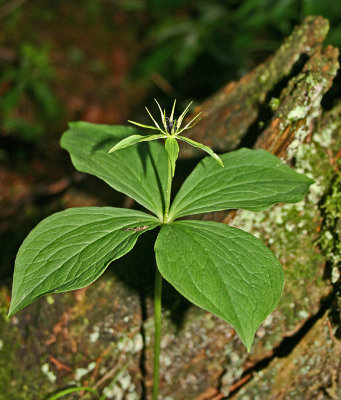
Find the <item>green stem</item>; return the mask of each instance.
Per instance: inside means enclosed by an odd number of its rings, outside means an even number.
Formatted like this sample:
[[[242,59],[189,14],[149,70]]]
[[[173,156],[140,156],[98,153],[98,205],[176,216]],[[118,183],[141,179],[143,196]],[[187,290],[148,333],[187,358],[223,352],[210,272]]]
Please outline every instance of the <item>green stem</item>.
[[[81,391],[86,391],[91,393],[95,395],[97,399],[102,399],[103,397],[100,398],[99,395],[96,390],[93,389],[89,387],[71,387],[73,388],[68,388],[59,392],[48,399],[49,400],[56,400],[69,394],[70,394]]]
[[[170,160],[168,156],[168,174],[167,183],[166,196],[166,200],[164,216],[163,222],[166,223],[168,223],[168,217],[170,205],[171,192],[172,182],[173,177],[172,176],[172,168]]]
[[[153,380],[153,393],[152,400],[158,400],[159,384],[159,363],[160,353],[161,331],[161,304],[162,282],[162,277],[157,267],[156,268],[155,280],[154,293],[154,322],[155,326],[154,345],[154,357]]]
[[[155,278],[154,295],[154,324],[155,328],[154,341],[154,354],[153,377],[153,391],[152,400],[158,400],[159,386],[159,365],[160,355],[161,333],[161,309],[162,287],[162,277],[157,267],[156,268]],[[168,217],[170,206],[171,190],[173,177],[172,172],[172,166],[170,158],[168,156],[168,172],[166,193],[166,197],[165,210],[163,218],[163,223],[169,223]]]

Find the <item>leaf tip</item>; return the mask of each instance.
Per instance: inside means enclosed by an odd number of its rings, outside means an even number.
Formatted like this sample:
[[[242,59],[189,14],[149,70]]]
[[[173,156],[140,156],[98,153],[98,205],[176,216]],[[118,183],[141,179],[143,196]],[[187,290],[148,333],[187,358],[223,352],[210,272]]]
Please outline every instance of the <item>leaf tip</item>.
[[[224,167],[224,165],[221,159],[217,154],[213,153],[213,157],[218,163],[223,169]]]
[[[250,353],[253,344],[254,336],[254,335],[246,337],[239,332],[236,333],[238,333],[240,338],[242,342],[246,348],[247,352]]]
[[[11,301],[10,307],[8,312],[7,314],[7,318],[11,318],[18,310],[18,307],[14,306],[13,307],[13,302]]]

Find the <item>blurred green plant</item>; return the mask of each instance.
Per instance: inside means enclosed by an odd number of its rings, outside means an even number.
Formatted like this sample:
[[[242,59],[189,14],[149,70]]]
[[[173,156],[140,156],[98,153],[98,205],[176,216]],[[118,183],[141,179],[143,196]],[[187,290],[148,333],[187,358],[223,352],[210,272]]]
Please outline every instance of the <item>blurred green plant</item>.
[[[97,391],[91,388],[92,387],[83,386],[81,387],[73,387],[65,389],[48,398],[48,400],[56,400],[71,394],[78,392],[88,392],[92,393],[95,397],[97,399],[101,400],[105,400],[105,395],[100,396]]]
[[[47,124],[61,116],[61,106],[51,86],[54,78],[54,71],[49,60],[49,52],[46,46],[41,47],[27,43],[21,45],[16,62],[8,68],[4,70],[0,77],[0,110],[1,120],[0,125],[1,131],[5,134],[15,134],[26,140],[34,141],[44,132]]]
[[[270,0],[246,0],[242,2],[236,0],[186,1],[169,0],[159,1],[132,0],[119,2],[124,11],[139,12],[143,9],[147,13],[149,26],[142,40],[145,56],[135,69],[134,77],[143,79],[157,74],[161,76],[174,88],[185,95],[193,96],[193,89],[195,84],[195,96],[207,96],[227,81],[243,75],[275,50],[296,25],[307,15],[322,15],[330,20],[331,26],[329,41],[333,45],[341,47],[341,2],[326,0],[322,2],[315,0],[278,0],[274,2]],[[200,79],[200,94],[197,85],[198,79]],[[188,83],[189,72],[192,78]]]

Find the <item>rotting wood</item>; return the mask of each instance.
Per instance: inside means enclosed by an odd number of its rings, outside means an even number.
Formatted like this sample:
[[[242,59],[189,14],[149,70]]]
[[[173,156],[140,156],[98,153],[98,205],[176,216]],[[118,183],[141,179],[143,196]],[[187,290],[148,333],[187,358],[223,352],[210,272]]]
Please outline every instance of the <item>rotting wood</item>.
[[[261,107],[265,105],[267,107],[268,96],[278,83],[289,78],[295,65],[302,56],[308,57],[307,68],[311,65],[311,71],[326,77],[326,81],[321,85],[325,88],[324,92],[330,87],[338,66],[336,48],[329,47],[326,56],[321,60],[316,57],[327,34],[329,27],[328,21],[322,17],[307,17],[284,42],[276,53],[266,61],[237,82],[230,82],[217,93],[195,109],[193,115],[201,111],[203,112],[203,120],[188,133],[191,138],[211,146],[216,150],[220,152],[232,150],[239,146],[243,138],[253,124],[257,121]],[[201,153],[189,146],[183,146],[183,155],[187,158]],[[307,96],[314,90],[307,88]],[[290,87],[294,87],[295,77]],[[290,103],[286,108],[290,113]],[[317,59],[319,63],[313,61]]]

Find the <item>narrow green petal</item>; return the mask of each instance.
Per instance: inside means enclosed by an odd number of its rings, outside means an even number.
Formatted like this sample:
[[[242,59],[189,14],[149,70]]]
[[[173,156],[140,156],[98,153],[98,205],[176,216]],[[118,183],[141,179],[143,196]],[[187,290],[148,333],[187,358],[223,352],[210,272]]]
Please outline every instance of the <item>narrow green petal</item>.
[[[194,127],[197,123],[203,119],[204,118],[200,118],[191,125],[183,129],[190,129]]]
[[[156,127],[142,124],[140,123],[129,120],[128,121],[128,122],[137,126],[144,128],[150,129],[157,130],[159,131],[160,129]]]
[[[177,121],[178,120],[174,119],[172,128],[171,133],[172,134],[179,134],[176,132],[177,128]]]
[[[178,135],[177,138],[193,146],[194,147],[199,148],[207,153],[221,165],[221,167],[224,167],[224,165],[222,161],[219,156],[215,153],[213,151],[210,147],[202,144],[198,142],[192,140],[188,138],[181,136]]]
[[[201,112],[195,116],[184,128],[180,129],[177,133],[178,134],[182,133],[183,131],[187,129],[191,129],[193,127],[201,120],[203,119],[201,118],[199,118],[196,122],[195,120],[203,113]]]
[[[150,112],[147,107],[146,108],[145,106],[146,110],[156,126],[157,126],[158,129],[162,131],[161,127],[159,125],[156,120],[155,120]]]
[[[175,98],[173,105],[171,114],[170,119],[171,122],[173,122],[174,112],[175,110],[176,100]]]
[[[177,129],[179,129],[181,125],[183,120],[187,113],[190,107],[193,102],[190,102],[183,112],[178,119],[177,125]]]
[[[164,108],[163,114],[164,126],[167,133],[168,133],[168,128],[166,120],[166,111]]]
[[[200,112],[183,128],[185,129],[191,125],[202,113],[202,111]],[[196,124],[198,121],[195,123]]]
[[[155,99],[154,99],[157,104],[160,111],[162,121],[166,132],[167,132],[167,128],[165,116],[165,111],[163,112],[161,107],[157,100]]]

